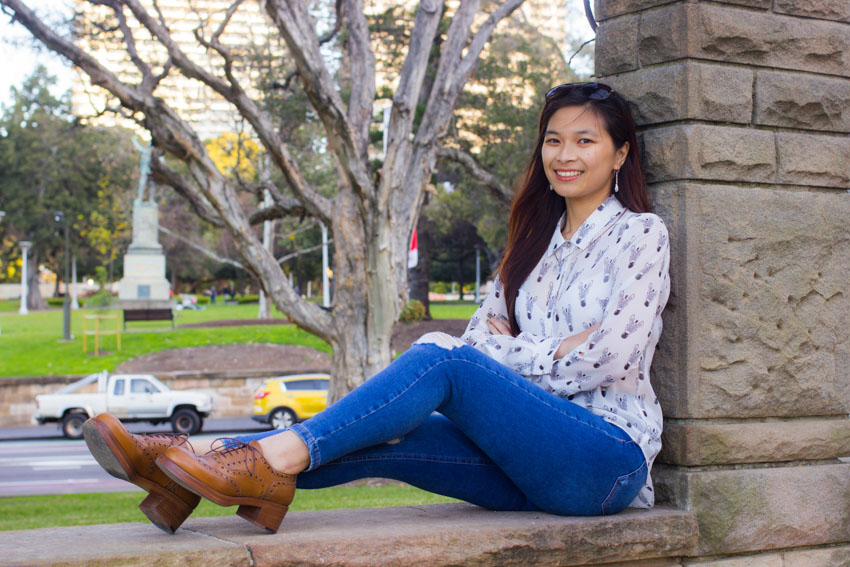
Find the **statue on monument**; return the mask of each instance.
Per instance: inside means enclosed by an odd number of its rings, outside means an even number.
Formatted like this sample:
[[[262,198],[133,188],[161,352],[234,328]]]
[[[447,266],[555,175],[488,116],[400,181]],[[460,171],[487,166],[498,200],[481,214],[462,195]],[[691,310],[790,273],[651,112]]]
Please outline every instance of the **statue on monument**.
[[[142,202],[150,174],[150,164],[152,153],[152,148],[150,142],[144,146],[134,137],[131,142],[140,153],[139,176],[137,200]],[[153,186],[150,192],[150,201],[155,203],[155,191]]]
[[[152,181],[149,193],[149,200],[144,200],[145,191],[148,187],[150,174],[150,165],[152,154],[152,148],[150,143],[143,145],[134,137],[132,141],[140,155],[138,191],[137,197],[133,203],[133,236],[130,248],[135,249],[146,248],[161,249],[158,240],[158,208],[155,196],[155,191]]]
[[[124,258],[124,275],[119,285],[119,298],[127,305],[138,305],[141,300],[149,309],[153,304],[169,307],[169,285],[165,277],[165,258],[158,240],[158,205],[156,201],[154,184],[150,180],[150,166],[153,153],[150,143],[144,145],[134,138],[133,143],[140,154],[138,192],[137,197],[133,202],[132,225],[132,241]],[[143,199],[150,183],[149,200]]]

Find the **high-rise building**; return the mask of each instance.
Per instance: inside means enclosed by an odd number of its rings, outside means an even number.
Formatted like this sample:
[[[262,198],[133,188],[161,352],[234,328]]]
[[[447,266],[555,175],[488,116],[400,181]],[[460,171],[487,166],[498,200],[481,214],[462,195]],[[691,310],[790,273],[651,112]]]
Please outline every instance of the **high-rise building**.
[[[163,19],[180,49],[195,62],[219,76],[223,75],[224,59],[213,50],[205,48],[196,37],[196,32],[209,41],[222,23],[232,2],[223,0],[141,0],[144,6],[153,17]],[[218,40],[234,52],[236,64],[234,72],[251,97],[257,94],[256,85],[264,73],[285,50],[277,33],[257,2],[244,2],[236,11]],[[231,104],[201,82],[184,76],[173,67],[154,92],[183,118],[190,123],[202,139],[214,138],[225,132],[239,131],[244,128]],[[119,22],[110,8],[79,1],[76,8],[81,15],[76,31],[78,44],[124,81],[137,84],[141,79],[141,73],[130,57],[128,46],[120,38],[122,32],[102,33],[98,27],[113,27]],[[72,88],[72,105],[75,113],[85,116],[100,115],[95,119],[104,124],[121,124],[134,127],[132,120],[119,118],[112,112],[101,114],[105,108],[117,108],[118,104],[105,90],[92,86],[88,76],[79,72]],[[139,59],[150,65],[153,75],[161,73],[168,58],[165,48],[135,19],[128,8],[124,8],[127,28],[131,32]]]
[[[278,70],[287,61],[281,59],[286,50],[282,40],[258,2],[251,1],[240,4],[220,38],[222,44],[233,50],[237,64],[235,72],[251,97],[259,96],[258,83],[274,69]],[[214,50],[205,48],[195,36],[198,32],[208,41],[222,23],[232,2],[224,0],[141,0],[151,15],[165,21],[174,41],[194,61],[218,75],[222,75],[223,60]],[[212,139],[225,132],[235,132],[247,129],[231,105],[201,82],[184,76],[176,69],[171,69],[154,92],[190,123],[202,139]],[[106,33],[100,30],[116,27],[118,21],[110,8],[79,0],[76,11],[81,14],[77,28],[77,43],[122,80],[132,83],[140,82],[141,74],[131,58],[120,32]],[[569,31],[567,4],[565,0],[526,0],[512,17],[535,27],[544,35],[551,37],[567,56]],[[119,108],[118,103],[103,89],[92,86],[88,76],[79,71],[72,87],[72,104],[74,112],[105,124],[120,124],[137,127],[130,118],[120,118],[111,112],[103,113],[106,108]],[[134,17],[128,8],[124,8],[127,29],[131,32],[138,57],[150,65],[154,75],[161,73],[167,58],[167,52]],[[378,14],[398,4],[410,11],[414,11],[418,0],[365,0],[365,11],[370,14]],[[334,17],[332,0],[316,0],[313,7],[320,33],[331,27]],[[385,87],[394,88],[398,72],[386,73],[379,68],[376,78],[378,93]],[[448,10],[456,9],[459,0],[448,0]],[[509,19],[500,25],[510,25]]]

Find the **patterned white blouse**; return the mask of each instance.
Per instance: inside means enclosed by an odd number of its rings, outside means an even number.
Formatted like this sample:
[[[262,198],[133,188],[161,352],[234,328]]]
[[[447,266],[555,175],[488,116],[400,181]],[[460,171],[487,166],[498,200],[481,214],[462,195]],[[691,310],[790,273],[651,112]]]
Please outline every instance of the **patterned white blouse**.
[[[517,293],[515,312],[521,332],[516,337],[491,334],[485,325],[488,317],[508,318],[502,284],[497,277],[492,290],[471,319],[462,339],[551,393],[568,399],[621,428],[641,447],[650,468],[661,446],[662,413],[648,377],[654,351],[662,330],[661,312],[669,296],[669,247],[667,230],[661,218],[651,213],[633,213],[624,208],[612,195],[591,214],[567,242],[561,232],[563,217],[554,231],[547,250]],[[561,341],[598,323],[602,324],[585,342],[559,360],[553,358]],[[655,503],[651,480],[648,474],[646,483],[631,507],[650,507]]]

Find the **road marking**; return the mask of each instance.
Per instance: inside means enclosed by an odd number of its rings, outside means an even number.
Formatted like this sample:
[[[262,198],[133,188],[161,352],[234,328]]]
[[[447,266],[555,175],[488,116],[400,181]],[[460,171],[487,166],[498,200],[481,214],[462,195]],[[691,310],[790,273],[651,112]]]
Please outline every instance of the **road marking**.
[[[36,458],[7,458],[9,459],[0,458],[0,465],[12,467],[43,467],[48,469],[55,467],[70,467],[94,466],[98,464],[93,457],[81,457],[77,458],[70,458],[60,459],[44,458],[40,459]]]
[[[0,481],[0,487],[27,486],[65,485],[103,483],[103,479],[92,478],[90,479],[76,479],[54,480],[43,480],[21,481]]]

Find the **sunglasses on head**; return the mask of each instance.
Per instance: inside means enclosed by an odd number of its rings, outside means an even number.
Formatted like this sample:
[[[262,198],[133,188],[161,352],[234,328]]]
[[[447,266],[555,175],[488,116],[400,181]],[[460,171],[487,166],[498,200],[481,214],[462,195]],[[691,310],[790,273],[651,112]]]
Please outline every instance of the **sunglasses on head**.
[[[546,97],[546,102],[557,96],[565,95],[577,89],[584,96],[589,99],[596,100],[605,100],[614,92],[611,86],[601,83],[592,82],[590,83],[566,83],[554,87],[547,92]]]

